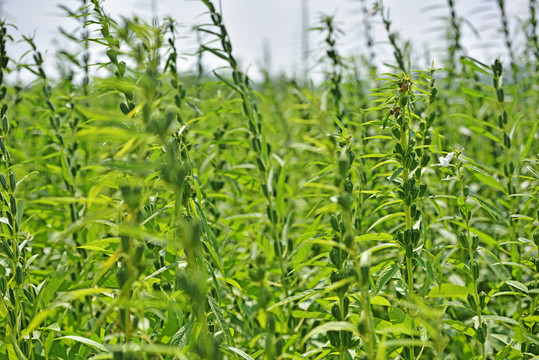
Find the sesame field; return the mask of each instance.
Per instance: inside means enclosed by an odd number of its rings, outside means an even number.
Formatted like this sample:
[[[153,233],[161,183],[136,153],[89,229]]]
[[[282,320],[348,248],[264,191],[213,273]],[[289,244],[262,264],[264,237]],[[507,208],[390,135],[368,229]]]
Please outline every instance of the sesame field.
[[[55,11],[70,17],[77,30],[62,34],[76,49],[43,49],[30,35],[15,37],[15,25],[0,19],[0,360],[146,359],[151,360],[302,360],[539,359],[539,53],[536,0],[526,1],[514,32],[503,0],[486,2],[497,19],[497,42],[503,55],[479,60],[469,55],[461,39],[465,20],[453,0],[439,1],[444,17],[431,20],[442,28],[436,54],[425,65],[414,54],[416,50],[395,31],[392,13],[380,2],[356,2],[365,13],[365,52],[352,57],[341,53],[342,30],[335,16],[313,18],[311,31],[323,40],[311,50],[320,79],[304,74],[278,76],[267,71],[254,79],[235,51],[235,40],[225,26],[228,1],[199,0],[205,11],[195,29],[183,28],[170,17],[147,22],[135,17],[116,18],[107,12],[107,1],[73,1]],[[372,23],[379,23],[389,57],[383,62],[373,55],[381,44],[369,38]],[[178,42],[187,32],[198,32],[203,40],[195,53],[186,54]],[[8,49],[16,42],[26,49],[23,57],[12,55]],[[201,59],[218,59],[223,66],[208,68]],[[182,69],[181,57],[190,57],[196,66]]]

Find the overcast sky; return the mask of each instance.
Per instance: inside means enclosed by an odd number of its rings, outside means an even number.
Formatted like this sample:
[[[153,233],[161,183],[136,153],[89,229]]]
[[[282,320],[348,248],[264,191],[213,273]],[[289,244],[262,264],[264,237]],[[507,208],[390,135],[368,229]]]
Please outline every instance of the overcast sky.
[[[265,43],[271,59],[271,69],[272,73],[300,71],[302,64],[302,0],[222,0],[222,9],[225,23],[228,28],[236,56],[240,59],[243,66],[255,77],[263,57],[263,48]],[[445,0],[385,0],[384,4],[390,11],[393,27],[403,39],[412,41],[416,57],[423,60],[421,66],[425,66],[433,60],[440,58],[440,50],[447,48],[443,38],[443,17],[449,15]],[[46,54],[47,61],[54,60],[57,49],[67,45],[58,30],[59,25],[70,30],[75,23],[73,19],[67,19],[56,5],[62,4],[74,9],[81,5],[81,0],[0,0],[2,16],[18,27],[17,31],[10,31],[18,41],[22,36],[33,34],[39,49]],[[199,0],[106,0],[103,7],[114,18],[136,14],[148,20],[153,14],[159,17],[171,16],[184,26],[180,30],[182,37],[178,45],[183,54],[193,53],[198,49],[194,34],[189,30],[195,25],[209,21],[203,5]],[[480,39],[475,36],[468,25],[464,24],[463,43],[469,54],[490,64],[495,56],[504,56],[503,38],[499,32],[499,14],[495,0],[457,0],[457,14],[467,19],[480,33]],[[342,54],[356,54],[365,48],[363,3],[358,0],[306,0],[308,4],[310,25],[314,27],[322,14],[334,15],[345,34],[339,41]],[[511,19],[511,31],[513,36],[522,36],[521,26],[529,14],[526,0],[506,0],[507,11]],[[381,24],[380,14],[376,14],[371,19],[377,44],[376,54],[379,62],[393,61],[391,50],[384,44],[387,40],[387,35]],[[321,52],[320,37],[312,32],[309,37],[311,63]],[[18,58],[29,49],[27,45],[19,42],[8,47],[12,58]],[[205,54],[205,62],[209,68],[221,65],[220,61]],[[186,54],[183,69],[192,67],[194,59]],[[365,0],[368,7],[372,7],[373,0]]]

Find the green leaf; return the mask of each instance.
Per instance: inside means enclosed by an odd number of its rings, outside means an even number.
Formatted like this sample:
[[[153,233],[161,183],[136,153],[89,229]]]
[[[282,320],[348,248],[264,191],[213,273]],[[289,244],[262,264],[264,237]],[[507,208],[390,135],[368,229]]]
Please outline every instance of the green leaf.
[[[215,315],[228,343],[229,344],[234,346],[234,342],[229,328],[222,311],[219,305],[215,299],[211,296],[209,295],[207,296],[210,307]]]
[[[68,272],[67,255],[65,251],[62,256],[55,272],[52,277],[47,283],[44,289],[39,294],[43,303],[47,306],[54,295],[63,283]]]
[[[372,291],[371,292],[370,297],[371,299],[375,297],[381,290],[384,285],[392,278],[399,269],[400,268],[399,264],[394,263],[384,269],[383,269]]]
[[[237,348],[230,346],[226,346],[225,344],[225,348],[235,353],[244,359],[249,360],[254,360],[253,358],[243,351]]]
[[[81,336],[69,335],[65,336],[54,339],[57,340],[62,340],[66,339],[75,341],[86,345],[103,352],[108,352],[110,351],[101,344],[95,341]]]
[[[463,286],[454,284],[443,283],[431,289],[428,294],[429,297],[439,298],[450,297],[466,298],[471,291],[468,287]]]
[[[349,322],[341,321],[335,321],[333,322],[328,322],[318,326],[313,329],[305,336],[301,342],[301,346],[303,346],[307,340],[321,333],[325,333],[329,331],[347,331],[352,333],[358,336],[360,336],[358,329],[354,325]]]

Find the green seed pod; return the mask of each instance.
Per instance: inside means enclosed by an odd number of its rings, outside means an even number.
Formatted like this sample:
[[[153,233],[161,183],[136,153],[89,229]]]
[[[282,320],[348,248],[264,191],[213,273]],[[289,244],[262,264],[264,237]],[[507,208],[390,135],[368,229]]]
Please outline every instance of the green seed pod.
[[[340,254],[340,250],[339,249],[334,247],[330,252],[330,260],[333,265],[338,269],[340,269],[342,265]]]
[[[2,242],[2,248],[4,252],[7,256],[8,258],[13,259],[15,257],[13,252],[11,248],[7,242]]]
[[[413,245],[411,243],[407,243],[405,247],[405,254],[406,258],[413,258]]]
[[[511,147],[511,140],[509,136],[505,133],[504,134],[504,146],[508,149],[512,148]]]
[[[13,195],[10,195],[10,205],[11,213],[14,217],[17,213],[17,206],[15,198],[14,199]]]
[[[339,231],[339,224],[336,216],[335,215],[331,215],[330,220],[330,224],[333,230],[337,232]]]
[[[8,151],[5,144],[3,137],[0,137],[0,151],[4,154],[8,153]]]
[[[477,303],[475,297],[475,296],[470,293],[467,297],[468,303],[471,309],[475,312],[477,312]]]
[[[478,249],[479,243],[479,239],[478,235],[473,235],[472,240],[472,250],[475,251]]]
[[[7,282],[6,278],[2,275],[0,275],[0,294],[4,295],[6,291],[7,287]]]
[[[349,307],[350,301],[348,297],[345,297],[343,300],[343,313],[346,319],[347,314],[348,316],[349,311]]]
[[[419,187],[415,186],[412,189],[411,193],[412,197],[414,200],[418,198],[420,193],[420,191]]]
[[[127,106],[124,102],[122,102],[119,104],[120,110],[121,110],[123,114],[128,114],[129,112],[129,110]]]
[[[503,129],[504,125],[503,123],[503,119],[501,115],[499,115],[498,118],[498,125],[499,129]]]
[[[327,331],[328,339],[333,347],[338,348],[340,347],[340,341],[339,332],[334,330]]]
[[[421,197],[423,197],[426,192],[427,188],[427,184],[425,183],[421,183],[423,184],[420,184],[419,188],[419,192],[418,196]]]
[[[34,303],[35,298],[33,296],[32,292],[25,288],[24,287],[23,291],[25,295],[25,296],[28,300],[30,303]]]
[[[129,253],[131,244],[130,240],[128,236],[122,235],[121,237],[121,241],[122,249],[124,253]]]
[[[7,117],[8,116],[3,115],[2,118],[2,129],[5,135],[6,134],[9,132],[9,121]]]
[[[331,312],[333,316],[337,321],[341,321],[343,320],[342,315],[340,309],[341,308],[337,305],[334,305],[331,310]]]
[[[460,246],[466,249],[469,247],[469,243],[467,238],[465,234],[466,233],[460,232],[457,237],[459,242]]]
[[[3,189],[7,191],[9,188],[9,187],[5,178],[3,175],[4,174],[0,174],[0,184],[2,185]]]
[[[538,274],[539,272],[539,259],[535,259],[534,264],[535,262],[535,270]]]
[[[418,221],[420,219],[421,215],[421,210],[418,209],[414,218],[412,218],[416,221]]]
[[[13,310],[10,306],[8,309],[8,319],[10,324],[12,328],[15,328],[16,326],[16,315],[14,309]]]
[[[404,242],[404,237],[403,232],[399,230],[396,234],[396,238],[397,242],[401,244],[402,245],[406,244]]]
[[[539,232],[535,232],[533,235],[533,240],[536,246],[539,247]]]
[[[431,158],[429,154],[425,153],[421,158],[421,167],[426,167],[429,163]]]
[[[348,348],[351,342],[352,333],[347,331],[340,331],[341,341],[343,349],[344,348]]]
[[[504,125],[507,125],[508,121],[508,116],[506,111],[504,109],[503,114],[503,121]]]
[[[463,194],[466,199],[469,195],[469,188],[466,184],[466,186],[464,186],[463,190]]]
[[[19,264],[16,268],[16,274],[15,279],[17,284],[20,285],[23,283],[24,279],[23,275],[23,271],[20,265]]]
[[[261,159],[261,158],[258,157],[256,160],[257,162],[257,164],[259,171],[265,173],[266,169],[266,168],[264,164]]]
[[[500,89],[496,89],[496,91],[498,102],[503,103],[504,101],[504,93],[503,88],[498,88]]]
[[[476,337],[478,341],[482,344],[483,344],[486,342],[487,332],[487,328],[486,323],[482,323],[480,327],[476,330]]]
[[[14,192],[16,188],[17,182],[16,184],[16,179],[14,174],[10,169],[9,174],[9,183],[11,191]]]
[[[404,151],[401,144],[400,143],[396,143],[395,147],[394,148],[394,153],[396,153],[400,154],[404,156]]]
[[[418,209],[417,210],[417,206],[418,205],[414,204],[410,207],[410,213],[412,218],[415,218],[416,214]]]
[[[406,196],[404,202],[405,200],[405,205],[407,206],[411,206],[411,203],[412,205],[414,199],[413,198],[411,194],[410,194]]]
[[[474,280],[477,280],[479,278],[480,272],[479,266],[474,260],[470,265],[472,276]]]
[[[55,112],[55,108],[51,101],[48,99],[47,98],[46,103],[47,105],[51,111],[51,112]]]

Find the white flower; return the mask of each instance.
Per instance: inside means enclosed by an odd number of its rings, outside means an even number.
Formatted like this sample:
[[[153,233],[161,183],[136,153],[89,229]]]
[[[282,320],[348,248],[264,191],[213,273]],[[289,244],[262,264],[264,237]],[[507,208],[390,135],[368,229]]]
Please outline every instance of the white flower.
[[[449,166],[450,162],[452,159],[454,155],[454,153],[452,152],[450,153],[448,153],[447,156],[443,157],[439,157],[440,164],[438,165],[441,166],[445,167]]]

